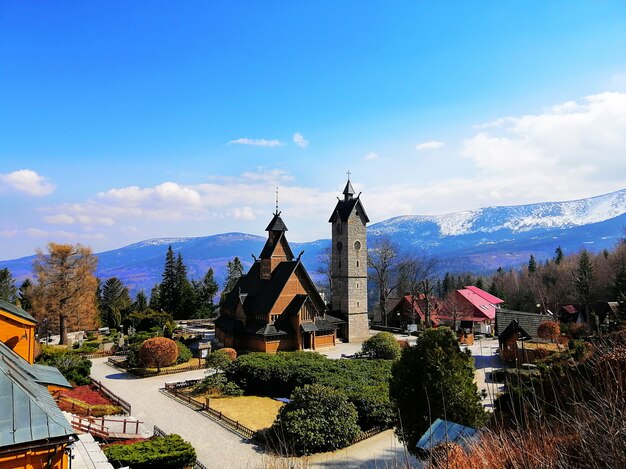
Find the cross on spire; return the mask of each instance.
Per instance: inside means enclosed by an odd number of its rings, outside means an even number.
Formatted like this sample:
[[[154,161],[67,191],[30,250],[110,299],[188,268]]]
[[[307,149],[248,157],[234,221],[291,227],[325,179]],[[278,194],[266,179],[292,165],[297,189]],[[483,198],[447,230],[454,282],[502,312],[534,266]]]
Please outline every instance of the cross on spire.
[[[279,194],[278,187],[276,187],[276,207],[275,214],[278,214],[279,212]]]
[[[350,179],[350,177],[351,173],[349,169],[346,173],[348,177],[348,182]]]

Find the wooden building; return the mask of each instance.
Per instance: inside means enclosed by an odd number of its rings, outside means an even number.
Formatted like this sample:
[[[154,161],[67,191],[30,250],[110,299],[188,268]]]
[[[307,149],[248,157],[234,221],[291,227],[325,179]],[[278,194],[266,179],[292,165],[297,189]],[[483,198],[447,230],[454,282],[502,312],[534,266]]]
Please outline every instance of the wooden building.
[[[387,326],[406,329],[409,324],[413,324],[425,326],[427,313],[428,310],[430,317],[430,324],[435,327],[439,326],[440,305],[436,298],[430,298],[427,303],[425,295],[421,294],[418,296],[410,295],[406,295],[399,299],[395,306],[387,313]]]
[[[6,345],[30,364],[34,363],[35,334],[35,330],[37,322],[32,316],[22,309],[12,304],[0,299],[0,341]]]
[[[215,335],[218,342],[223,346],[246,350],[274,353],[278,351],[311,350],[335,345],[337,327],[342,324],[341,320],[328,314],[325,304],[301,261],[301,254],[295,259],[285,235],[287,228],[277,211],[266,229],[268,233],[268,239],[259,257],[249,270],[226,296],[220,308],[220,315],[215,321]]]

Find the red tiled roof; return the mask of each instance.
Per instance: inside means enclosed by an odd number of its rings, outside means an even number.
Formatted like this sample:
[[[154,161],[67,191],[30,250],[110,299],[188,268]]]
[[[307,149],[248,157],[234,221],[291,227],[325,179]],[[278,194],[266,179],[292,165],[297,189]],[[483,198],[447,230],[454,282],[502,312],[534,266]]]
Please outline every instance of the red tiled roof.
[[[486,319],[495,320],[495,306],[481,296],[469,289],[459,289],[456,293],[469,302],[474,308],[474,321],[481,321]]]
[[[569,314],[577,314],[578,312],[574,305],[573,305],[569,304],[571,305],[566,305],[562,306],[562,309],[566,311]]]
[[[485,291],[475,286],[465,286],[465,289],[467,289],[478,295],[490,303],[495,306],[504,302],[505,301],[501,299],[496,297]]]

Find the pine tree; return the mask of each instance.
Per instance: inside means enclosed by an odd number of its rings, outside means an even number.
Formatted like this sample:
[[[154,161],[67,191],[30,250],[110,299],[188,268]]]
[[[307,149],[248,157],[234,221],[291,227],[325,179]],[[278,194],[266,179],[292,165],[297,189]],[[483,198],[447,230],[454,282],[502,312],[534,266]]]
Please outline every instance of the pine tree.
[[[32,281],[27,277],[22,283],[19,288],[19,299],[21,308],[28,312],[32,312],[32,304],[33,286]]]
[[[483,290],[485,289],[484,282],[482,278],[483,277],[478,277],[477,281],[475,282],[475,286],[480,289]]]
[[[12,275],[11,271],[7,268],[2,268],[4,269],[0,269],[0,298],[10,303],[14,303],[17,298],[17,288],[15,285],[15,280]]]
[[[102,290],[101,314],[102,322],[112,328],[118,328],[128,312],[130,307],[131,302],[128,289],[117,277],[110,277],[105,283]]]
[[[449,272],[446,272],[442,283],[442,297],[447,295],[448,293],[454,289],[453,280]]]
[[[159,287],[159,303],[160,309],[173,315],[179,299],[177,285],[178,281],[177,268],[177,262],[172,249],[171,244],[168,248],[165,260],[164,270],[162,274],[162,281]]]
[[[224,300],[227,294],[233,289],[237,282],[243,275],[244,268],[243,265],[238,257],[236,257],[232,261],[227,262],[227,273],[222,293],[220,303]]]
[[[182,254],[179,252],[176,263],[176,294],[177,302],[172,312],[174,319],[180,319],[190,317],[194,315],[195,311],[195,292],[187,276],[187,270],[182,258]]]
[[[531,254],[530,257],[528,264],[528,272],[531,273],[535,273],[537,269],[537,266],[536,261],[534,255]]]
[[[574,284],[576,295],[580,304],[583,305],[587,317],[587,321],[593,331],[596,327],[595,320],[595,315],[592,310],[591,305],[594,288],[595,278],[595,274],[590,255],[587,250],[583,250],[580,254],[577,270],[574,273]]]
[[[564,257],[564,253],[561,247],[559,245],[555,250],[555,255],[553,259],[556,265],[560,265]]]
[[[215,314],[215,307],[214,300],[219,287],[217,283],[214,279],[214,272],[212,268],[209,269],[201,281],[193,283],[195,292],[196,302],[196,309],[194,317],[203,318],[213,317]]]
[[[145,313],[148,309],[148,299],[144,291],[142,290],[137,293],[137,294],[131,308],[134,312]]]
[[[150,293],[149,308],[155,311],[160,311],[161,309],[160,292],[160,284],[155,284],[152,288]]]

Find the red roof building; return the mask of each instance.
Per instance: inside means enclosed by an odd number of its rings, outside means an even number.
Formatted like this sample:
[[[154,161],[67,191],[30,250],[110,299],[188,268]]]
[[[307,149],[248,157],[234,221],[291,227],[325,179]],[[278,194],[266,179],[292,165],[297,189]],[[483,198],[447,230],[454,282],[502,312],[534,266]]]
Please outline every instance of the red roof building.
[[[472,322],[479,323],[478,327],[482,333],[491,333],[491,325],[495,318],[497,305],[504,301],[476,287],[472,286],[457,290],[455,293],[460,302],[465,304],[465,309],[472,314]]]
[[[426,324],[426,311],[429,307],[431,326],[439,326],[439,319],[438,319],[440,307],[438,301],[434,298],[430,298],[428,306],[424,295],[417,297],[410,295],[404,295],[397,303],[387,314],[387,325],[393,327],[406,328],[408,324]]]

